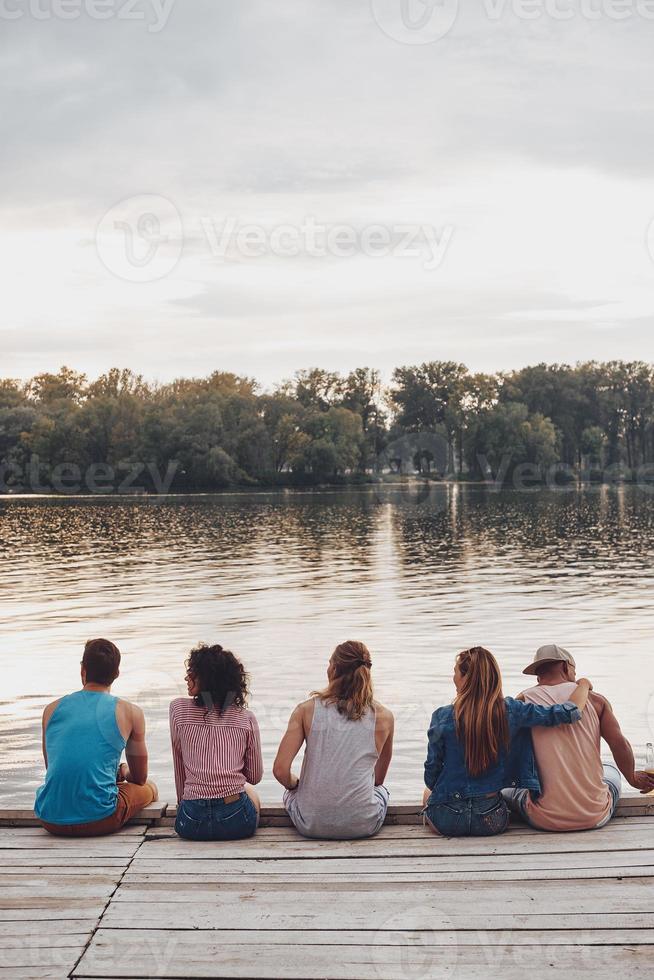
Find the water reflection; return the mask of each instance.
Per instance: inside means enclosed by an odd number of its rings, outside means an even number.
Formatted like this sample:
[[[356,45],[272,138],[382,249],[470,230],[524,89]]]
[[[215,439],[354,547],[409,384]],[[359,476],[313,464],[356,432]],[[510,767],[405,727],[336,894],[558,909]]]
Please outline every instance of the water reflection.
[[[218,640],[242,655],[253,675],[254,706],[260,716],[268,772],[277,742],[293,704],[323,682],[326,663],[334,644],[350,636],[363,638],[373,651],[378,693],[398,714],[396,759],[389,782],[395,799],[416,796],[420,787],[425,731],[432,707],[450,699],[452,657],[461,648],[481,641],[495,651],[503,664],[507,694],[524,686],[520,671],[537,645],[553,640],[571,648],[598,688],[611,697],[629,735],[640,748],[652,737],[646,711],[654,687],[649,646],[654,620],[648,592],[652,586],[654,506],[651,494],[631,487],[515,493],[465,486],[435,486],[425,493],[401,488],[323,493],[238,494],[163,499],[4,499],[0,501],[0,665],[2,672],[0,771],[3,797],[28,800],[39,775],[38,721],[45,701],[77,686],[80,646],[91,635],[109,635],[124,651],[123,668],[114,692],[144,702],[149,722],[153,771],[169,794],[172,788],[166,715],[169,698],[183,692],[183,658],[197,640]],[[280,797],[269,775],[262,793],[270,801]]]

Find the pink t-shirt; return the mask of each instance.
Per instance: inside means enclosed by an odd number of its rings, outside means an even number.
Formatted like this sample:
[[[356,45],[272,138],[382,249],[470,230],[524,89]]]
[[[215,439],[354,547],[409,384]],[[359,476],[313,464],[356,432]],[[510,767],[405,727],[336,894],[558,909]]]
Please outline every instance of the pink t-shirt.
[[[553,727],[533,727],[532,734],[535,757],[541,781],[542,795],[535,801],[528,798],[525,809],[528,819],[537,827],[544,830],[567,831],[590,829],[596,827],[611,811],[612,799],[609,787],[604,783],[600,747],[601,742],[599,717],[590,699],[578,723]],[[567,682],[552,686],[538,685],[523,692],[526,700],[532,703],[547,706],[568,702],[577,685]]]
[[[193,699],[180,697],[170,703],[170,725],[177,799],[215,799],[243,792],[246,781],[255,785],[262,779],[263,767],[259,728],[254,714],[248,710],[229,707],[220,714],[196,706]]]

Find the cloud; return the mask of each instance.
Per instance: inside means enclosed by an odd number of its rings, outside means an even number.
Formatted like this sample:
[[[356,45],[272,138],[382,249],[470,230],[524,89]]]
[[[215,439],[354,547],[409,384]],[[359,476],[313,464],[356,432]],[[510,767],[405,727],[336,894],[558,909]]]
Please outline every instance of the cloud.
[[[499,20],[488,19],[483,5],[462,4],[452,31],[434,44],[401,45],[380,30],[364,0],[269,3],[264,0],[177,0],[162,31],[150,34],[147,22],[91,19],[3,22],[0,42],[4,136],[0,156],[0,250],[8,280],[0,329],[6,373],[26,374],[67,361],[90,372],[126,360],[146,374],[200,373],[208,364],[257,373],[268,383],[304,364],[325,360],[344,369],[362,361],[388,368],[400,362],[448,355],[488,369],[539,359],[611,355],[654,357],[649,325],[654,314],[654,266],[645,247],[646,228],[654,212],[652,88],[648,83],[654,21],[519,20],[509,8]],[[268,226],[314,216],[321,221],[350,224],[412,222],[455,228],[445,261],[433,274],[407,259],[274,259],[220,262],[206,248],[201,219],[224,220],[226,215]],[[105,212],[123,198],[146,194],[166,196],[183,217],[185,246],[178,267],[161,283],[124,283],[107,272],[94,251],[95,231]]]

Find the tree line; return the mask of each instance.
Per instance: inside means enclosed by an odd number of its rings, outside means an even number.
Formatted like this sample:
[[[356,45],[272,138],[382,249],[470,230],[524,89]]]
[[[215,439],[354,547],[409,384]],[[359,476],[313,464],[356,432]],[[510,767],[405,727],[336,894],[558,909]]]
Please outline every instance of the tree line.
[[[508,478],[517,466],[531,465],[535,478],[557,463],[573,477],[587,472],[597,475],[609,467],[629,480],[642,467],[654,462],[654,366],[638,361],[585,362],[576,365],[542,364],[494,374],[470,372],[465,365],[449,360],[396,368],[389,385],[383,385],[379,371],[365,367],[343,374],[315,368],[302,371],[270,392],[263,391],[254,379],[217,370],[205,378],[184,378],[156,385],[127,369],[112,369],[95,380],[64,366],[56,373],[40,373],[25,383],[10,379],[0,380],[0,488],[5,492],[34,489],[76,489],[75,480],[94,467],[95,489],[116,489],[126,471],[138,472],[143,489],[156,489],[157,474],[170,473],[169,490],[209,490],[237,486],[293,485],[366,481],[387,473],[420,473],[456,479]]]

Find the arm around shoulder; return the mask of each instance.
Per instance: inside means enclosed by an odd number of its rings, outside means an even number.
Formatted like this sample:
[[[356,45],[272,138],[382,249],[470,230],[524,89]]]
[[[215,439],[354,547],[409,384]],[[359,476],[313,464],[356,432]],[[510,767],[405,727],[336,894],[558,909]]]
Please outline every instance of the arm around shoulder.
[[[588,678],[582,678],[577,681],[577,686],[575,690],[572,694],[570,700],[579,710],[581,712],[583,712],[587,704],[590,693],[592,690],[592,684]]]
[[[575,700],[571,700],[562,704],[556,704],[547,706],[508,697],[506,700],[513,723],[520,727],[526,728],[537,727],[551,727],[578,722],[582,718],[580,704],[586,705],[587,692],[583,692]]]

